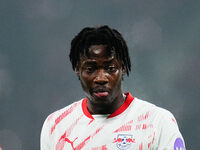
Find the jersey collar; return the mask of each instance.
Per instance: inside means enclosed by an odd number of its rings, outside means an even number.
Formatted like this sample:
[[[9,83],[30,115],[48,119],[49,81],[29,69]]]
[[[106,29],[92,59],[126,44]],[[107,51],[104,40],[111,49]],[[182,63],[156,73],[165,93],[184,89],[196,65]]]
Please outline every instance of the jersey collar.
[[[114,112],[107,117],[107,118],[111,118],[119,115],[125,111],[134,99],[134,98],[131,94],[130,92],[126,93],[125,92],[126,98],[126,99],[122,105]],[[82,108],[83,112],[88,118],[93,119],[95,118],[89,113],[89,112],[87,108],[87,98],[84,98],[82,101]]]

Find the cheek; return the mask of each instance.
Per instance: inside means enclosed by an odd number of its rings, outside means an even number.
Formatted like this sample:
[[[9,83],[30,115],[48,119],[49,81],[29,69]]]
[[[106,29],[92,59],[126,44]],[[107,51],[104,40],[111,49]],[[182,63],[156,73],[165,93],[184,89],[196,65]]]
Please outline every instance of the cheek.
[[[114,73],[111,77],[112,79],[112,83],[113,85],[117,85],[121,84],[122,77],[122,73],[119,69],[118,71]]]
[[[122,78],[122,70],[117,70],[114,76],[115,80],[120,81]]]
[[[89,89],[88,83],[84,80],[81,78],[80,77],[80,81],[83,91],[86,91],[84,92],[88,93]]]
[[[87,88],[90,86],[91,78],[89,75],[83,72],[81,72],[80,77],[81,82],[82,86],[86,87]]]

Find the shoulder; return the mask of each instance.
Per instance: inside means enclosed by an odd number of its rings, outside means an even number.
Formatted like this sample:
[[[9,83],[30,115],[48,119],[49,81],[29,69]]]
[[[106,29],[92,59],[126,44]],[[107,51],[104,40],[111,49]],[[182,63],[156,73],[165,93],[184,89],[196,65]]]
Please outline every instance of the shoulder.
[[[135,105],[140,108],[146,109],[150,109],[155,111],[159,113],[170,114],[172,113],[166,109],[156,105],[145,100],[140,99],[135,97],[134,102],[135,100]]]
[[[168,110],[164,108],[162,108],[144,100],[143,100],[136,98],[135,97],[134,104],[137,111],[138,109],[138,112],[149,112],[149,115],[154,118],[160,123],[164,123],[162,124],[169,123],[176,124],[176,122],[175,118],[172,113]]]
[[[48,116],[45,120],[43,124],[42,130],[41,134],[44,135],[51,135],[54,131],[57,125],[61,122],[64,122],[61,120],[70,121],[68,120],[73,119],[74,114],[75,116],[76,111],[80,111],[82,109],[76,109],[82,106],[81,105],[82,100],[80,100],[78,101],[73,103],[52,113],[49,115]]]
[[[81,109],[77,109],[79,106],[80,108],[81,102],[82,100],[75,102],[69,105],[54,112],[49,115],[48,116],[44,122],[42,128],[40,137],[41,141],[41,149],[50,149],[52,143],[49,141],[52,141],[54,137],[55,136],[52,136],[58,126],[61,122],[65,122],[64,120],[66,119],[68,123],[68,118],[72,118],[74,117],[69,117],[67,116],[71,114],[73,115],[75,114],[71,113]],[[56,132],[57,133],[53,135],[55,135],[58,133]],[[62,125],[65,126],[65,124]]]
[[[55,111],[49,115],[48,116],[46,119],[47,122],[52,122],[53,120],[53,122],[57,120],[57,122],[60,118],[61,119],[67,115],[71,113],[75,110],[76,107],[80,107],[81,105],[82,100],[78,100],[80,101],[77,101],[71,104],[60,109],[56,111]]]
[[[159,107],[154,104],[151,103],[147,101],[139,99],[140,98],[135,97],[134,99],[133,106],[134,107],[136,111],[141,112],[149,111],[154,112],[155,112],[159,111]]]
[[[172,149],[178,147],[184,148],[185,147],[184,140],[180,131],[178,125],[174,116],[171,112],[165,109],[145,101],[135,98],[135,107],[138,111],[139,112],[137,120],[138,122],[142,122],[143,124],[143,128],[146,129],[150,127],[154,130],[155,136],[154,147],[155,145],[156,149]],[[145,127],[144,125],[145,123]]]
[[[77,101],[73,103],[58,110],[54,112],[47,116],[45,120],[43,125],[43,129],[46,129],[51,131],[52,132],[57,124],[63,120],[64,119],[69,118],[68,115],[70,116],[70,114],[74,114],[71,112],[76,112],[73,110],[79,110],[79,111],[82,109],[77,109],[75,108],[81,107],[82,100],[78,100],[80,101]]]

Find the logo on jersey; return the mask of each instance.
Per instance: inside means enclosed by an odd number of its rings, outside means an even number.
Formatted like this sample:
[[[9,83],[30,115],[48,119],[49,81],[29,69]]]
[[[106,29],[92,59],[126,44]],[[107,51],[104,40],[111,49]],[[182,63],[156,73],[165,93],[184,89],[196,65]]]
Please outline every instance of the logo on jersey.
[[[175,141],[174,146],[174,150],[185,150],[184,144],[182,139],[181,138],[177,138]]]
[[[121,150],[126,150],[131,147],[131,143],[135,143],[135,139],[131,138],[134,136],[127,134],[120,134],[116,137],[118,138],[115,138],[113,143],[116,143],[116,146]]]

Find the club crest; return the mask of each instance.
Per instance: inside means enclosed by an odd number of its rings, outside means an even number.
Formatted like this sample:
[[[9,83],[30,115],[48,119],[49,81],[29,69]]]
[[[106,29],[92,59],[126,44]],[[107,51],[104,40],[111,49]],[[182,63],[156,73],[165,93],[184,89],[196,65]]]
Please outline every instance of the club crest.
[[[126,150],[131,147],[131,144],[134,143],[135,143],[135,139],[133,139],[133,136],[128,134],[120,134],[116,137],[118,138],[115,138],[113,143],[116,143],[116,146],[121,150]]]

